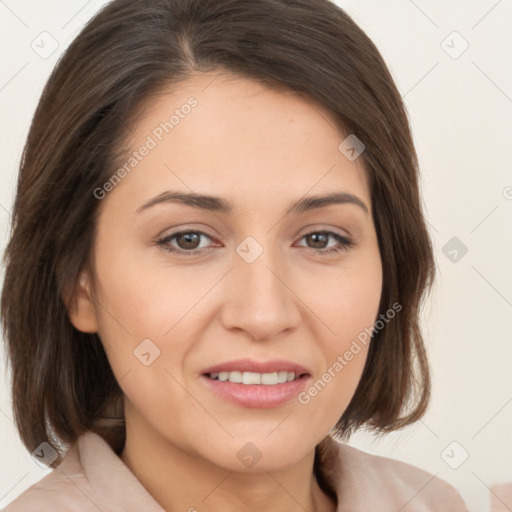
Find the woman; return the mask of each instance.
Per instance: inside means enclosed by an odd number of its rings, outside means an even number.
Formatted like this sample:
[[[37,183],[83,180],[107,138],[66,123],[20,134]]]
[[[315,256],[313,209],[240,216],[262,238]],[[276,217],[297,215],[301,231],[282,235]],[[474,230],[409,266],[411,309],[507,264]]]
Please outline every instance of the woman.
[[[433,254],[421,208],[415,152],[403,103],[380,54],[370,40],[338,6],[325,0],[160,0],[142,1],[115,0],[94,17],[69,47],[48,81],[33,121],[21,165],[2,298],[2,319],[13,375],[14,412],[21,439],[36,460],[55,469],[13,501],[6,511],[45,510],[220,510],[401,511],[466,510],[460,495],[447,483],[411,465],[362,452],[341,442],[362,426],[384,434],[413,423],[424,414],[429,399],[429,371],[419,325],[420,303],[434,276]]]

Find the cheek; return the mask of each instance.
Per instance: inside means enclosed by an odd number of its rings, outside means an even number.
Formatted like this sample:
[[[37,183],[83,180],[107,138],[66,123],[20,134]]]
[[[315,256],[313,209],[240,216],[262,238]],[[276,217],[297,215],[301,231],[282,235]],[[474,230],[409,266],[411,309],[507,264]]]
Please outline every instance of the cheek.
[[[155,262],[147,262],[147,253],[157,251],[157,248],[144,248],[140,250],[108,250],[105,245],[98,253],[97,262],[97,272],[102,291],[100,301],[99,313],[104,334],[112,338],[115,331],[125,339],[129,337],[133,343],[146,338],[161,339],[186,312],[193,300],[198,301],[193,287],[187,286],[180,271],[169,274],[168,269],[155,267]]]
[[[373,326],[378,316],[382,290],[382,270],[380,256],[376,248],[360,253],[338,268],[332,269],[323,274],[317,274],[315,281],[314,293],[309,293],[308,297],[313,311],[317,311],[319,317],[328,329],[324,335],[318,338],[324,340],[326,350],[331,360],[345,351],[357,336]]]
[[[338,421],[348,406],[354,394],[360,379],[365,364],[369,346],[359,343],[350,346],[331,360],[322,373],[316,377],[304,391],[298,397],[298,401],[302,405],[310,423],[317,426],[319,430],[332,428]]]
[[[110,249],[98,242],[99,249],[96,259],[96,269],[98,281],[101,285],[101,294],[98,298],[98,332],[114,374],[130,402],[144,408],[145,404],[157,404],[168,403],[171,396],[173,404],[186,403],[190,398],[176,382],[183,382],[183,364],[191,347],[189,329],[183,330],[193,322],[196,311],[193,307],[211,287],[211,281],[199,280],[195,271],[197,283],[193,284],[190,279],[194,271],[182,272],[178,269],[171,272],[168,266],[159,267],[154,261],[148,263],[146,253],[158,250],[156,248],[129,250]],[[151,414],[164,414],[169,412],[163,407]]]
[[[315,338],[322,341],[323,367],[320,373],[298,398],[311,422],[311,428],[320,430],[327,425],[332,429],[348,406],[359,383],[366,361],[371,340],[371,335],[378,313],[381,291],[379,275],[377,271],[373,281],[356,279],[345,281],[344,286],[336,286],[326,294],[330,299],[318,304],[317,310],[321,312],[321,317],[329,327],[330,334],[322,327],[323,335]]]
[[[328,329],[322,328],[323,336],[317,335],[317,340],[322,340],[322,349],[324,356],[324,367],[320,376],[304,394],[303,403],[316,403],[315,408],[327,411],[326,415],[335,423],[347,407],[357,387],[365,365],[372,334],[378,315],[382,289],[382,271],[380,258],[378,252],[374,251],[352,265],[345,268],[329,279],[324,279],[323,291],[310,298],[315,302],[311,309],[320,312],[319,316]]]

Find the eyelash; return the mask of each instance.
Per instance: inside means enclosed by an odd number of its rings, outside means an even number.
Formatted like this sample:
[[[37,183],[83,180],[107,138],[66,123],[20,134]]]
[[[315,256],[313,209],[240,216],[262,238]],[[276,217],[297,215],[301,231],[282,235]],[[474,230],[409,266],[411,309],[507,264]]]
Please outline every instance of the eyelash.
[[[336,253],[339,253],[343,251],[347,251],[354,246],[354,242],[348,238],[331,231],[312,231],[302,236],[301,240],[304,238],[313,234],[322,234],[332,236],[341,244],[333,248],[325,249],[311,249],[315,254],[319,254],[325,256]],[[208,249],[197,249],[189,251],[174,249],[169,244],[170,241],[179,235],[193,233],[205,236],[213,240],[209,235],[200,231],[192,230],[185,230],[168,235],[158,240],[157,241],[157,245],[161,247],[168,252],[186,256],[193,256],[202,253]]]

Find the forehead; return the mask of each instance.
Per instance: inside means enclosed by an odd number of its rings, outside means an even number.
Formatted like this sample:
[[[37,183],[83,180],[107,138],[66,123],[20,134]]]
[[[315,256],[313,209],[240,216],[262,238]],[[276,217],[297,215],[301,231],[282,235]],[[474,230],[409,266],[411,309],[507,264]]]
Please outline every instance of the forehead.
[[[335,190],[357,193],[370,207],[366,173],[361,158],[350,162],[337,147],[346,137],[327,108],[302,93],[281,88],[269,87],[252,79],[230,74],[199,73],[183,82],[163,88],[144,102],[132,118],[130,136],[127,142],[131,153],[151,140],[151,148],[121,185],[136,189],[138,197],[148,197],[169,189],[180,189],[219,196],[244,195],[257,202],[259,192],[262,198],[282,200],[288,191],[291,198],[296,199],[308,193],[322,193]]]

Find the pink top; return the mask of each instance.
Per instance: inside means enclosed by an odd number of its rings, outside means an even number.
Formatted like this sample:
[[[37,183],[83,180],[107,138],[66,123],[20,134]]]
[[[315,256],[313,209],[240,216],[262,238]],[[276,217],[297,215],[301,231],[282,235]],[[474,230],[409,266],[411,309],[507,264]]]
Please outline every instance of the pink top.
[[[510,512],[512,509],[512,482],[505,482],[507,483],[496,484],[491,486],[490,490],[491,502],[491,512]]]
[[[62,462],[57,468],[23,492],[6,507],[5,512],[53,511],[66,512],[111,512],[115,511],[132,512],[165,512],[103,438],[88,430],[68,450]],[[348,445],[331,439],[329,443],[329,454],[323,467],[327,478],[336,493],[338,501],[337,512],[438,512],[467,512],[467,508],[458,492],[448,483],[425,471],[400,461],[370,454]]]

